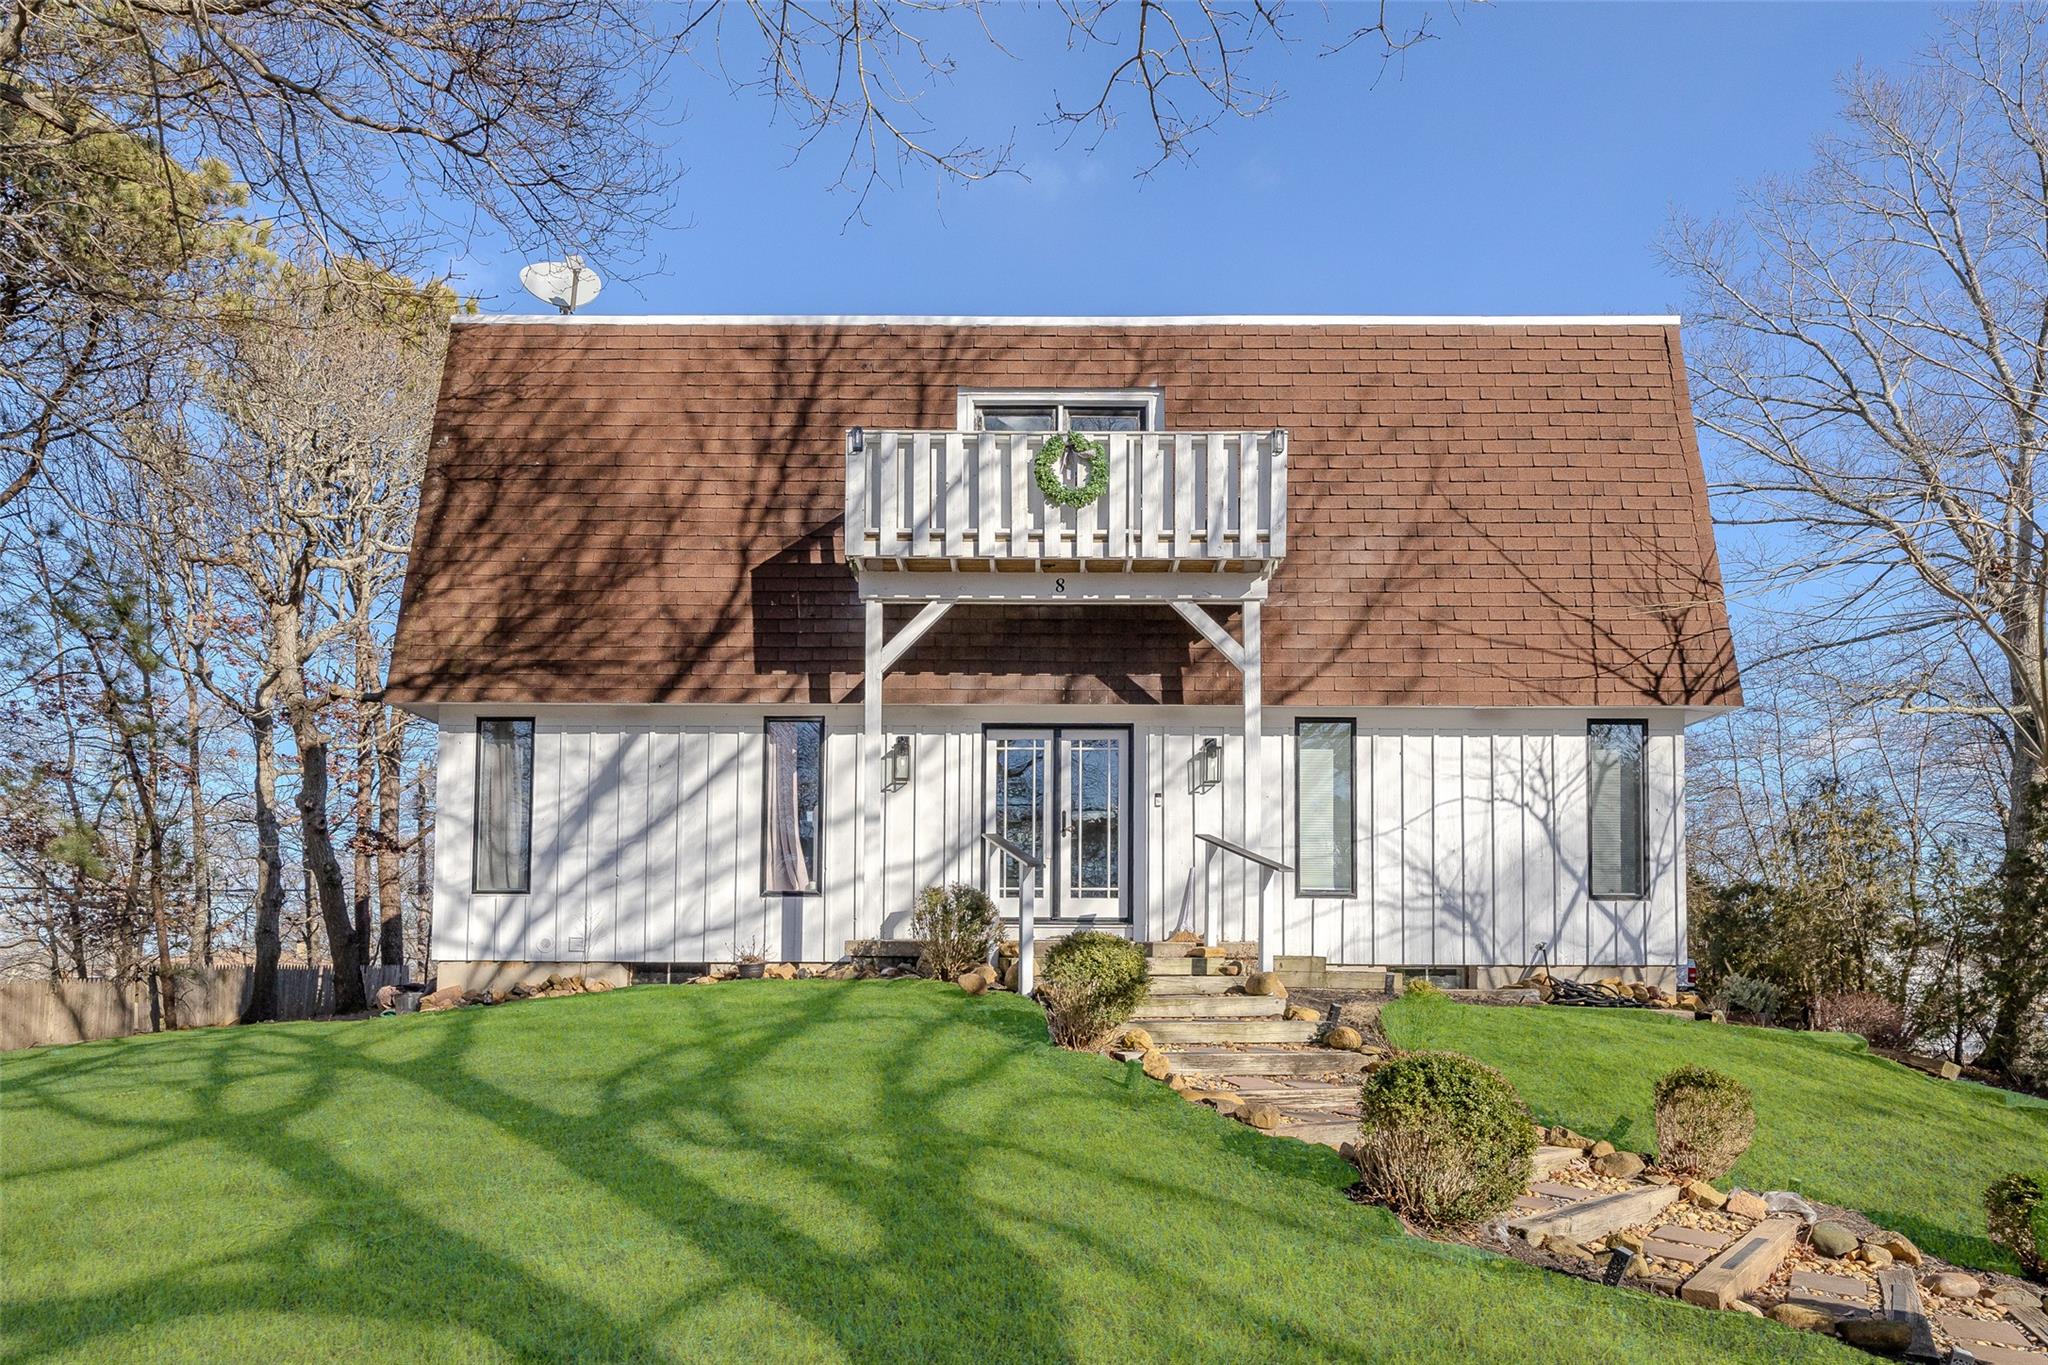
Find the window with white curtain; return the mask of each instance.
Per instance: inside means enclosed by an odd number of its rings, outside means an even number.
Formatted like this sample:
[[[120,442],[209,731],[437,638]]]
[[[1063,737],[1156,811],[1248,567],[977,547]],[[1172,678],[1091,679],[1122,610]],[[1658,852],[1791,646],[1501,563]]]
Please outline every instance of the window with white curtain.
[[[1296,722],[1296,893],[1305,896],[1350,896],[1355,894],[1355,818],[1354,813],[1355,723],[1349,720],[1303,719]]]
[[[763,894],[816,894],[819,890],[819,832],[821,827],[823,719],[772,718],[766,721],[763,864]]]
[[[1588,724],[1590,890],[1592,897],[1622,899],[1643,897],[1647,889],[1644,790],[1647,727],[1645,722],[1598,720]]]
[[[530,890],[531,836],[534,760],[534,723],[531,719],[483,718],[478,720],[472,891],[480,893],[526,893]]]

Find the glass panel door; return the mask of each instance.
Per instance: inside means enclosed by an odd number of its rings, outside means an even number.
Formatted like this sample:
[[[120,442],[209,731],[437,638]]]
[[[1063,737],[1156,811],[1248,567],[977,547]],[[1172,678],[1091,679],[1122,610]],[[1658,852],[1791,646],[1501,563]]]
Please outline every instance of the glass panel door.
[[[1108,729],[1002,729],[987,731],[990,780],[989,829],[1044,860],[1037,884],[1036,918],[1119,921],[1126,918],[1124,891],[1130,870],[1125,806],[1129,782],[1128,732]],[[1019,878],[1015,860],[992,851],[987,884],[1005,916],[1017,914]]]
[[[1058,753],[1061,765],[1061,894],[1055,912],[1059,918],[1121,920],[1126,866],[1123,808],[1126,785],[1126,732],[1062,730],[1058,732]]]
[[[1037,874],[1037,917],[1049,915],[1048,871],[1052,864],[1048,832],[1053,826],[1052,730],[1009,730],[988,732],[991,780],[990,831],[1041,858],[1048,870]],[[1016,860],[992,849],[991,895],[1005,915],[1017,915],[1020,873]]]

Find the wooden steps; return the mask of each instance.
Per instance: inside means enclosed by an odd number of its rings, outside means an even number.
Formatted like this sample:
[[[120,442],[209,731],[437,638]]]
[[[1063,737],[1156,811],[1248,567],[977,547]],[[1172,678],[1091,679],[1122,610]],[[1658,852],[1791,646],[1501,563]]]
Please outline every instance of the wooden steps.
[[[1689,1304],[1726,1310],[1733,1302],[1764,1284],[1781,1264],[1794,1245],[1800,1225],[1797,1218],[1776,1216],[1765,1219],[1726,1248],[1686,1281],[1679,1294]],[[1676,1187],[1651,1187],[1671,1189],[1676,1194]]]
[[[1158,1043],[1198,1045],[1234,1043],[1304,1044],[1313,1040],[1319,1026],[1308,1022],[1266,1018],[1153,1019],[1136,1021],[1136,1026],[1144,1028]]]
[[[1148,974],[1154,978],[1165,976],[1199,976],[1230,977],[1242,983],[1243,967],[1223,958],[1166,957],[1149,959],[1147,963]],[[1238,969],[1235,973],[1225,969],[1235,964]]]
[[[1529,1214],[1509,1222],[1508,1227],[1533,1243],[1554,1235],[1582,1241],[1597,1238],[1622,1228],[1649,1222],[1678,1199],[1682,1190],[1674,1185],[1650,1185],[1584,1199],[1551,1210]]]
[[[1284,1014],[1286,1003],[1285,998],[1219,994],[1156,997],[1148,999],[1131,1017],[1132,1025],[1149,1027],[1149,1021],[1168,1019],[1280,1019]]]
[[[1172,1070],[1192,1075],[1313,1076],[1328,1074],[1355,1074],[1364,1070],[1368,1060],[1359,1054],[1319,1048],[1255,1050],[1191,1047],[1165,1052]]]
[[[1197,975],[1151,976],[1148,985],[1148,1002],[1200,995],[1220,995],[1242,986],[1243,977]]]

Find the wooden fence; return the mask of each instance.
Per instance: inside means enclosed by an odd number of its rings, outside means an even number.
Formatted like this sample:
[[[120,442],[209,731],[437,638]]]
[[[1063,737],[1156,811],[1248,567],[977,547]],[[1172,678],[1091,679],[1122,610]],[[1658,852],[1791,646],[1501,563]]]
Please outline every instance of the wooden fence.
[[[154,1031],[162,1026],[154,976],[129,984],[105,980],[0,982],[0,1050],[102,1039]],[[243,965],[179,970],[176,991],[180,1027],[224,1025],[237,1021],[253,990],[254,969]],[[333,1012],[334,982],[332,968],[279,967],[277,1017],[282,1020],[310,1019]],[[380,985],[401,983],[407,978],[403,967],[365,968],[366,991],[373,995]]]

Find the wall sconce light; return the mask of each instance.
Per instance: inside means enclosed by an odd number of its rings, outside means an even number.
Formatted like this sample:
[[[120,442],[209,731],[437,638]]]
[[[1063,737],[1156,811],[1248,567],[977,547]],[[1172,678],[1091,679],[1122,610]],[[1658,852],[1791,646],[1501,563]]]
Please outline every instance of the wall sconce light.
[[[856,426],[848,430],[848,448],[850,453],[856,455],[864,453],[865,449],[865,433],[862,427]]]
[[[1213,736],[1204,740],[1191,761],[1191,776],[1193,791],[1197,794],[1206,792],[1219,784],[1222,776],[1222,755],[1220,741]]]
[[[908,735],[897,735],[883,755],[883,784],[885,790],[894,790],[908,784],[911,776],[910,740]]]

